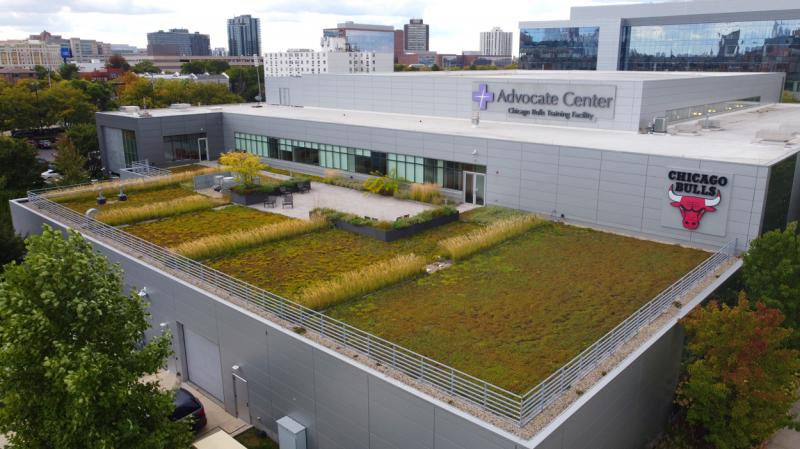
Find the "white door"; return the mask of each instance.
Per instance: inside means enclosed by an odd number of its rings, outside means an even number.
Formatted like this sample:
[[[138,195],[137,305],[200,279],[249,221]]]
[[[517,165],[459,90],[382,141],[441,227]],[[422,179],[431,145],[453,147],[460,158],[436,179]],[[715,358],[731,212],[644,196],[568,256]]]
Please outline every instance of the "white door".
[[[248,423],[251,422],[249,406],[249,399],[247,381],[237,374],[233,374],[234,389],[236,408],[236,416],[240,419]]]
[[[463,174],[464,202],[470,204],[481,206],[485,205],[485,174],[465,171]]]
[[[209,159],[207,138],[204,137],[197,140],[198,144],[199,160],[204,161]]]
[[[187,375],[188,380],[205,391],[220,401],[224,401],[223,391],[222,374],[219,349],[216,344],[184,327],[184,340],[186,364],[188,372]]]

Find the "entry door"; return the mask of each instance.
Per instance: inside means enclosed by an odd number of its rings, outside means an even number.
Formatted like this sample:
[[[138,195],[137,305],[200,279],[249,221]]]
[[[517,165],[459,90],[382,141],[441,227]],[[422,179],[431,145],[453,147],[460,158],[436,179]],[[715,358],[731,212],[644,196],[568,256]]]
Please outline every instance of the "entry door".
[[[485,205],[485,174],[465,171],[464,174],[463,184],[464,188],[464,202],[470,204],[481,206]]]
[[[208,145],[207,138],[203,137],[204,138],[198,138],[197,142],[198,144],[199,160],[203,161],[204,160],[209,160]]]
[[[204,337],[199,335],[185,327],[183,328],[184,338],[185,355],[187,370],[187,376],[188,380],[208,393],[220,401],[224,401],[222,376],[222,372],[220,360],[220,354],[218,346]]]
[[[251,420],[249,406],[249,398],[247,382],[245,379],[236,374],[233,374],[234,388],[236,410],[236,414],[238,418],[250,424]]]

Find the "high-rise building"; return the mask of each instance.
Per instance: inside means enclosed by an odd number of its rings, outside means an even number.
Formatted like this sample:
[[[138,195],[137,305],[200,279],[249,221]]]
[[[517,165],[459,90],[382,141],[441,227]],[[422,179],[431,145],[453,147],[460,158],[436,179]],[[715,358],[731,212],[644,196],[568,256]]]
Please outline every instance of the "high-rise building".
[[[223,47],[216,47],[212,49],[212,56],[217,57],[225,57],[229,55],[227,49]]]
[[[360,24],[353,23],[352,21],[337,24],[336,28],[323,29],[323,39],[340,37],[344,39],[345,45],[347,51],[362,51],[393,54],[394,50],[394,28],[391,26]]]
[[[519,66],[524,69],[662,71],[779,72],[786,73],[786,89],[800,91],[800,13],[795,0],[733,0],[720,1],[698,0],[689,2],[672,2],[582,7],[571,7],[570,20],[520,22],[520,51]]]
[[[38,65],[44,66],[52,69],[62,65],[61,46],[57,43],[48,43],[41,40],[27,39],[25,40],[10,40],[0,41],[0,67],[22,69],[31,69]]]
[[[290,49],[284,52],[271,52],[265,54],[264,61],[265,77],[299,76],[306,74],[318,74],[331,73],[335,74],[356,73],[384,73],[393,71],[392,53],[381,53],[361,51],[344,51],[330,50],[316,51],[309,49]]]
[[[75,63],[88,63],[94,60],[106,61],[113,53],[112,46],[113,45],[92,39],[85,39],[74,37],[66,39],[59,35],[55,35],[47,31],[42,31],[41,33],[29,36],[29,40],[35,40],[43,42],[47,44],[56,44],[65,49],[69,49],[72,55],[68,60]]]
[[[228,20],[227,33],[228,31],[228,47],[230,56],[249,56],[261,54],[260,19],[251,17],[250,15],[241,15]]]
[[[489,56],[512,56],[512,48],[513,32],[503,32],[501,28],[495,27],[489,31],[480,33],[480,51],[482,55]]]
[[[148,44],[147,54],[154,56],[207,56],[211,55],[209,35],[197,32],[191,33],[186,29],[171,29],[166,32],[161,30],[147,34]]]
[[[409,23],[404,25],[404,50],[410,52],[429,51],[429,24],[424,24],[422,19],[410,19]]]

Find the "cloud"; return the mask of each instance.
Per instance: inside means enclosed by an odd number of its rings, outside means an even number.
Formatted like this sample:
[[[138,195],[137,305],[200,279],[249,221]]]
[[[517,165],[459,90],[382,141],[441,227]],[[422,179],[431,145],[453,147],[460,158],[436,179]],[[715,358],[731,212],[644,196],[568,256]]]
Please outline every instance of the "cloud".
[[[44,6],[40,3],[30,1],[14,0],[0,0],[0,10],[16,13],[29,13],[50,14],[63,13],[67,11],[75,13],[89,13],[123,15],[140,15],[168,13],[174,11],[161,5],[132,1],[110,0],[99,1],[91,0],[48,0]]]
[[[336,1],[294,0],[280,0],[256,9],[262,12],[283,12],[292,14],[305,13],[324,14],[342,16],[382,16],[405,17],[419,17],[424,10],[426,2],[419,0],[391,1],[348,0]]]

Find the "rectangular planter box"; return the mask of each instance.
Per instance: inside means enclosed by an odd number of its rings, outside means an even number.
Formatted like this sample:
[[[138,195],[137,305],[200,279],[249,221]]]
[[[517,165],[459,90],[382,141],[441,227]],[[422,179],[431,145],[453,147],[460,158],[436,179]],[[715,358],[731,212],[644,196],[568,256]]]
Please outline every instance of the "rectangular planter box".
[[[267,200],[270,195],[274,196],[278,196],[277,192],[271,194],[262,192],[255,192],[250,194],[244,195],[239,194],[231,190],[231,201],[234,203],[244,205],[249,205],[258,203],[262,203]]]
[[[333,223],[337,228],[363,235],[386,242],[390,242],[415,235],[442,225],[457,221],[460,213],[456,212],[455,214],[438,217],[426,222],[414,225],[401,229],[380,229],[368,226],[359,226],[351,224],[341,220],[337,220]]]

